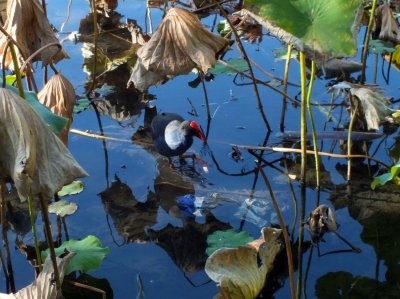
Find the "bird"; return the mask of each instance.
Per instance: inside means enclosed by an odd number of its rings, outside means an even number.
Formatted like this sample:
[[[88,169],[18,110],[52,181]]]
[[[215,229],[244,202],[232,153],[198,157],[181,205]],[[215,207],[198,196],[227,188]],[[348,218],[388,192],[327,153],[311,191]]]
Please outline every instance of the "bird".
[[[168,159],[175,156],[181,156],[190,148],[193,143],[193,136],[201,139],[205,144],[206,138],[198,123],[192,120],[186,120],[178,114],[169,112],[163,112],[154,117],[151,123],[151,127],[153,143],[157,152],[164,156],[168,157]]]

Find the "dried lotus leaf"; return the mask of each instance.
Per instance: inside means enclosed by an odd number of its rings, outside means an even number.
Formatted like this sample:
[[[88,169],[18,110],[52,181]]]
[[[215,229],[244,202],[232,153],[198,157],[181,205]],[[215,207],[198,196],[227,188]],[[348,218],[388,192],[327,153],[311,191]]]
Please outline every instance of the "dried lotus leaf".
[[[78,177],[83,177],[88,175],[73,157],[66,147],[56,136],[27,102],[15,93],[7,89],[0,88],[0,174],[5,178],[11,178],[14,183],[21,201],[25,201],[31,193],[35,200],[40,193],[47,199],[52,198],[55,193]]]
[[[49,80],[43,88],[38,94],[39,102],[46,106],[55,114],[69,119],[70,120],[60,133],[59,137],[67,146],[68,139],[68,135],[69,129],[73,119],[73,110],[76,103],[76,99],[75,90],[71,83],[63,76],[60,74],[56,74]]]
[[[58,41],[45,15],[41,6],[37,0],[9,0],[7,4],[7,19],[3,27],[19,44],[20,48],[16,47],[17,57],[20,64],[24,62],[24,58],[28,57],[42,47],[48,44],[53,43]],[[52,46],[41,51],[32,61],[41,60],[45,66],[51,62],[55,63],[64,58],[69,58],[65,51],[55,46]],[[1,33],[0,38],[0,60],[3,58],[5,45],[7,41],[7,37]],[[14,68],[10,52],[7,50],[4,68],[13,70]]]

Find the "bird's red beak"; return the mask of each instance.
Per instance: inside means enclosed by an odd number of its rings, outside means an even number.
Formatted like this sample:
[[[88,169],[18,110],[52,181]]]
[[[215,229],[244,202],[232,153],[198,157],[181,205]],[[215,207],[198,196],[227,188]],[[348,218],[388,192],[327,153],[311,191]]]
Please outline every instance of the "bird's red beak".
[[[198,124],[197,122],[193,121],[190,122],[190,127],[192,127],[195,131],[195,136],[202,140],[203,143],[206,143],[206,138],[201,128]]]

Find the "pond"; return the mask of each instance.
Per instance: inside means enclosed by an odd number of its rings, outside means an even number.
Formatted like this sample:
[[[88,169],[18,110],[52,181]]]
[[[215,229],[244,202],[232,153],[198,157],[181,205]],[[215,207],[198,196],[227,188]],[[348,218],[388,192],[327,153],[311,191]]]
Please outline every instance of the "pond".
[[[130,75],[129,67],[117,67],[101,75],[94,89],[94,105],[75,115],[71,128],[79,131],[106,135],[109,139],[92,138],[74,133],[69,134],[69,150],[90,176],[81,180],[85,183],[84,192],[65,198],[78,204],[77,213],[67,217],[61,230],[64,238],[81,239],[89,235],[96,235],[111,251],[99,269],[86,274],[74,274],[80,282],[105,290],[108,298],[212,298],[220,290],[204,271],[208,235],[219,230],[247,231],[253,238],[259,238],[262,226],[279,227],[279,221],[267,188],[257,166],[257,155],[239,148],[236,157],[232,145],[268,146],[300,148],[299,139],[289,140],[280,133],[282,95],[262,85],[258,85],[263,107],[272,131],[268,133],[259,111],[251,80],[238,76],[221,74],[205,84],[212,120],[208,124],[204,90],[201,84],[194,88],[188,85],[198,77],[195,73],[177,77],[150,89],[143,95],[125,87]],[[300,156],[265,150],[262,164],[283,215],[290,234],[295,266],[295,278],[302,286],[302,298],[399,298],[400,256],[398,247],[400,223],[397,218],[400,213],[399,188],[391,182],[372,191],[370,184],[380,168],[379,164],[362,159],[354,160],[351,183],[347,183],[347,159],[325,156],[321,158],[321,190],[316,189],[313,156],[309,155],[308,180],[304,189],[300,182]],[[206,147],[197,138],[189,151],[197,154],[202,160],[174,160],[174,165],[154,150],[148,130],[149,120],[157,112],[175,112],[188,119],[195,119],[208,135]],[[91,86],[93,73],[92,36],[88,35],[78,43],[67,41],[62,44],[71,59],[61,61],[55,66],[75,87],[77,95],[84,99]],[[312,95],[314,119],[317,131],[336,132],[348,128],[349,118],[341,97],[335,99],[336,106],[330,111],[331,94],[327,93],[327,85],[332,79],[316,78]],[[247,55],[265,70],[280,78],[284,78],[285,60],[276,59],[272,50],[286,46],[263,30],[262,40],[255,43],[243,42]],[[313,245],[308,231],[304,229],[302,247],[299,251],[299,233],[307,216],[319,204],[325,204],[334,211],[340,236],[326,232],[318,248]],[[390,165],[399,157],[397,125],[385,124],[379,137],[371,141],[359,143],[360,152],[368,154]],[[31,283],[33,275],[28,261],[13,245],[17,238],[28,244],[34,244],[29,225],[21,232],[8,231],[17,290]],[[259,298],[291,298],[284,250]],[[126,18],[133,19],[144,29],[149,26],[145,0],[119,1],[116,11],[122,16],[119,22],[124,23]],[[73,32],[90,25],[89,6],[86,1],[73,1],[68,22],[62,32]],[[49,20],[58,30],[67,19],[68,1],[48,0],[47,4]],[[399,71],[392,67],[388,84],[380,72],[375,82],[384,90],[384,96],[399,100]],[[337,137],[318,139],[319,151],[346,154],[347,141]],[[286,112],[285,130],[300,132],[300,106],[289,101]],[[177,204],[177,198],[190,194],[205,205],[193,215],[185,215]],[[288,86],[287,94],[300,100],[299,64],[292,58],[288,81],[295,84]],[[65,298],[100,298],[99,294],[81,290],[82,295],[66,292]],[[101,44],[101,50],[108,49],[111,53],[121,45],[111,39]],[[154,29],[162,18],[162,10],[152,8],[151,13]],[[368,58],[367,82],[372,82],[374,54]],[[241,57],[235,43],[223,60]],[[362,26],[358,42],[359,50],[356,59],[360,58],[365,26]],[[386,74],[388,64],[379,55],[378,69]],[[272,80],[255,67],[255,77],[266,82]],[[213,27],[214,15],[201,19],[208,28]],[[53,234],[57,234],[56,217],[51,216]],[[103,59],[99,64],[99,75],[106,63]],[[39,66],[35,80],[42,82]],[[39,240],[44,240],[43,231],[39,229]],[[5,285],[1,284],[1,293],[6,291]],[[42,219],[36,219],[40,228]]]

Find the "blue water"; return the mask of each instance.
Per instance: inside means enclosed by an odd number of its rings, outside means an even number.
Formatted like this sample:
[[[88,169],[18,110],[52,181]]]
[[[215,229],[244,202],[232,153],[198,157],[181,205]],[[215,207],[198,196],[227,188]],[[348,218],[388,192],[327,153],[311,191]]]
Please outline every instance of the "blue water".
[[[243,221],[236,215],[245,199],[250,196],[255,174],[233,177],[225,173],[236,174],[253,169],[255,157],[242,150],[243,161],[235,162],[230,156],[231,144],[262,145],[267,132],[258,109],[252,85],[237,86],[232,83],[233,76],[221,75],[206,84],[213,119],[210,126],[207,151],[197,139],[192,148],[208,165],[208,174],[196,163],[196,173],[188,166],[186,171],[171,170],[165,159],[156,155],[145,146],[127,142],[93,139],[70,133],[69,150],[91,176],[84,178],[85,188],[83,193],[67,198],[79,205],[78,211],[65,219],[70,238],[77,239],[94,234],[111,250],[100,269],[89,273],[94,277],[107,279],[112,289],[114,298],[135,298],[138,291],[137,274],[142,278],[145,298],[212,298],[218,291],[214,282],[210,281],[201,266],[204,255],[194,251],[204,245],[210,223],[225,228],[230,227],[247,231],[255,238],[259,237],[261,227],[252,220]],[[337,163],[346,163],[345,159],[322,158],[328,177],[322,187],[320,202],[329,205],[335,212],[340,234],[356,247],[361,249],[362,253],[339,253],[318,257],[314,248],[305,288],[308,298],[315,298],[318,281],[329,273],[347,272],[354,276],[362,276],[382,284],[389,281],[384,290],[396,291],[395,281],[399,279],[396,239],[384,234],[386,228],[381,219],[387,217],[387,226],[394,228],[397,210],[387,211],[371,204],[367,207],[360,206],[360,198],[380,197],[387,193],[367,193],[370,179],[366,175],[354,184],[364,184],[364,189],[353,188],[356,204],[343,197],[346,181],[336,168]],[[195,78],[194,73],[175,78],[148,91],[158,98],[151,103],[160,111],[176,112],[187,118],[192,108],[186,99],[189,98],[200,115],[197,120],[205,130],[207,123],[204,95],[201,86],[195,89],[188,87],[187,83]],[[76,88],[77,94],[84,95],[87,75],[82,69],[83,59],[80,44],[65,43],[64,47],[71,58],[56,65]],[[264,36],[260,45],[244,44],[248,55],[267,70],[283,78],[284,62],[275,60],[271,51],[282,44],[271,36]],[[208,215],[189,219],[180,219],[175,200],[180,196],[193,193],[198,197],[220,196],[219,205],[211,210]],[[270,167],[266,167],[265,171],[271,182],[286,222],[290,227],[295,210],[286,176]],[[120,123],[107,116],[100,116],[105,135],[129,141],[144,121],[145,112],[143,108],[140,113]],[[260,85],[259,90],[268,120],[273,130],[268,145],[279,145],[278,137],[282,96]],[[265,213],[256,219],[264,224],[279,224],[269,198],[268,192],[262,179],[258,178],[255,188],[255,197],[267,203]],[[12,251],[12,257],[18,289],[30,283],[33,275],[25,259],[16,251]],[[146,1],[127,1],[119,3],[118,12],[127,17],[135,19],[144,27]],[[75,116],[72,128],[100,134],[96,115],[91,108]],[[78,30],[79,22],[90,12],[86,1],[73,1],[70,21],[66,24],[64,31]],[[48,17],[57,29],[65,21],[67,13],[67,1],[48,1]],[[121,188],[129,188],[133,193],[127,199],[119,195],[104,202],[100,194],[114,183]],[[286,118],[286,130],[299,131],[300,110],[289,103]],[[325,234],[325,243],[321,243],[321,253],[349,248],[333,234]],[[317,80],[312,99],[321,103],[329,103],[330,95],[325,92],[325,80]],[[398,72],[392,68],[387,95],[398,97]],[[306,189],[306,216],[315,207],[316,191],[312,186]],[[284,285],[274,294],[275,298],[290,298],[287,275],[282,275]],[[289,81],[299,83],[299,64],[292,59]],[[316,125],[321,129],[327,117],[316,108],[314,114]],[[293,180],[294,193],[300,206],[300,184]],[[283,157],[278,153],[264,155],[266,160],[273,161]],[[377,157],[387,163],[391,163],[382,147]],[[234,45],[225,58],[240,57]],[[153,23],[158,24],[162,14],[153,9]],[[303,276],[310,253],[308,249],[303,255]],[[220,172],[209,154],[211,150],[224,173]],[[294,97],[298,92],[298,88],[290,87],[288,93]],[[28,234],[22,239],[27,243],[32,243],[32,236]],[[328,151],[332,141],[325,141],[323,150]],[[299,222],[297,219],[294,240],[298,237]],[[255,70],[256,77],[267,79],[261,72]],[[372,243],[363,233],[376,238],[376,243]],[[206,24],[212,25],[212,17],[203,20]],[[283,164],[274,163],[281,171],[285,171]],[[319,298],[342,298],[333,296],[320,295]],[[384,146],[389,147],[394,141],[390,139]],[[378,83],[386,87],[379,75]],[[339,108],[332,113],[338,118]],[[327,131],[336,125],[330,122]],[[13,241],[16,237],[10,232],[9,237]],[[305,241],[311,240],[305,231]],[[395,199],[389,199],[395,208]],[[297,257],[297,244],[293,249]],[[357,278],[350,283],[357,284]],[[38,83],[41,77],[38,70]],[[378,146],[376,141],[371,148]],[[113,204],[120,205],[118,210]],[[121,227],[126,229],[125,236]]]

